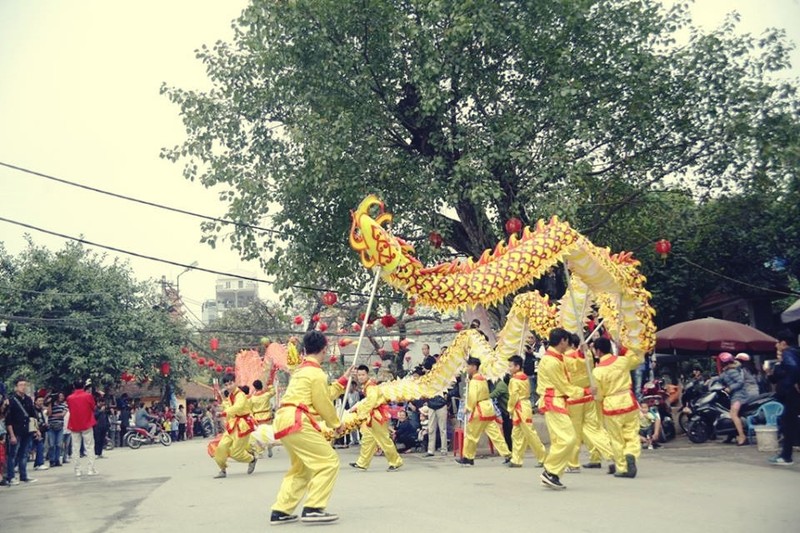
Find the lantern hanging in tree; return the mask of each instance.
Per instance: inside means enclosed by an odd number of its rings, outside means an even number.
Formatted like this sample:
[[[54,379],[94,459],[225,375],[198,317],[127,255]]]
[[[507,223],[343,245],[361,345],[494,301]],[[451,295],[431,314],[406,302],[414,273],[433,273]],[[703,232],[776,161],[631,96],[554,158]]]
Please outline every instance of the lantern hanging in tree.
[[[212,352],[216,352],[218,350],[219,346],[219,340],[215,337],[210,339],[209,344],[210,348]]]
[[[197,360],[199,356],[198,356],[197,352],[191,352],[190,354],[190,358],[194,360]]]
[[[515,234],[522,230],[523,225],[521,220],[516,217],[512,217],[506,221],[505,226],[506,233],[509,235]]]
[[[328,328],[328,325],[325,323],[320,323],[319,326],[319,331],[324,332],[326,332]]]
[[[360,332],[362,328],[361,329],[361,325],[357,323],[353,323],[352,326],[354,332]]]
[[[392,348],[394,352],[399,352],[401,347],[400,344],[401,343],[397,340],[392,340],[391,342]]]
[[[409,339],[404,339],[399,342],[400,349],[407,349],[411,342]]]
[[[458,321],[460,322],[456,322],[453,327],[456,331],[460,331],[463,330],[464,326],[462,322]]]
[[[200,357],[196,359],[197,364],[200,366],[205,366],[206,362],[205,358],[204,357]]]
[[[408,307],[406,311],[406,314],[410,315],[408,316],[412,316],[414,315],[416,311],[414,307]]]
[[[397,323],[397,319],[392,315],[390,314],[386,314],[381,318],[381,322],[384,327],[388,329],[395,325]]]
[[[381,365],[381,361],[375,361],[373,364],[374,367],[377,368],[381,368],[382,364]]]
[[[215,366],[215,370],[217,373],[221,373],[223,370],[223,369],[222,365],[218,364]]]
[[[435,231],[430,231],[429,238],[430,242],[433,247],[439,249],[443,244],[443,238],[441,234]]]
[[[225,368],[225,372],[226,374],[230,374],[234,373],[234,371],[233,367],[229,366],[226,366]]]
[[[320,318],[320,316],[319,314],[315,314],[313,315],[312,316],[312,322],[319,322]]]
[[[181,353],[186,354],[190,353],[189,352],[189,349],[185,346],[184,346],[180,348]]]
[[[654,247],[657,254],[659,254],[662,260],[665,261],[671,250],[672,245],[670,241],[665,239],[661,239],[656,242]]]
[[[329,358],[329,362],[332,363],[336,363],[338,360],[336,355],[331,355]]]
[[[294,323],[295,325],[299,325],[303,324],[304,319],[303,318],[301,315],[298,315],[294,317]]]
[[[206,364],[209,368],[213,368],[216,364],[216,363],[213,359],[209,359],[206,363]]]
[[[336,304],[338,300],[337,293],[330,291],[323,293],[322,300],[323,303],[328,306],[332,306]]]
[[[166,361],[165,361],[161,363],[161,371],[162,375],[166,377],[169,376],[171,368],[170,362]]]

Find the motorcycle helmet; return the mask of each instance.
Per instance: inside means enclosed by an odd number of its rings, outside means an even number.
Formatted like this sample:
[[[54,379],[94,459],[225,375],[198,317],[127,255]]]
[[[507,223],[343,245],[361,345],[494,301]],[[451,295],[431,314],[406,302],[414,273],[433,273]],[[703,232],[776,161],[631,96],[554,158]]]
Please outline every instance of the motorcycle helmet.
[[[737,354],[736,354],[735,358],[737,361],[744,362],[749,362],[751,359],[749,355],[746,353],[742,352]]]
[[[731,353],[727,352],[723,352],[718,355],[718,360],[723,364],[728,364],[734,361],[734,357]]]

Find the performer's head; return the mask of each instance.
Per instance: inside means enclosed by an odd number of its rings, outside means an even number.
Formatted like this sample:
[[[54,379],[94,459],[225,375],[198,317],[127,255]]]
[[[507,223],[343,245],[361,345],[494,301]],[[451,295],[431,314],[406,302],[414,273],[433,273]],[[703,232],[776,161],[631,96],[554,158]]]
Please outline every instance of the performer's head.
[[[577,349],[580,345],[580,339],[578,335],[574,333],[570,333],[570,338],[569,342],[570,348],[575,349]]]
[[[509,373],[513,375],[514,374],[521,371],[523,365],[523,361],[522,357],[518,355],[515,355],[508,358],[509,366]]]
[[[549,347],[561,353],[565,353],[569,346],[570,333],[562,328],[555,328],[550,331],[549,338]]]
[[[356,376],[358,383],[363,385],[368,381],[369,377],[369,373],[370,371],[368,366],[362,364],[357,367]]]
[[[308,331],[303,338],[303,346],[306,357],[313,357],[317,362],[321,362],[327,347],[327,339],[325,335],[318,331]]]
[[[476,318],[477,319],[473,319],[470,325],[470,329],[480,329],[481,323],[481,321],[480,320]]]
[[[602,337],[595,340],[593,346],[593,348],[597,357],[601,357],[608,354],[612,354],[611,342],[609,339]]]
[[[260,391],[263,390],[263,384],[261,380],[255,380],[253,383],[253,387],[256,391]]]
[[[236,387],[235,379],[235,375],[231,373],[228,373],[223,376],[222,382],[223,386],[226,391],[233,391]]]
[[[469,357],[467,361],[467,365],[466,369],[469,376],[471,377],[478,373],[481,363],[480,359],[473,357]]]

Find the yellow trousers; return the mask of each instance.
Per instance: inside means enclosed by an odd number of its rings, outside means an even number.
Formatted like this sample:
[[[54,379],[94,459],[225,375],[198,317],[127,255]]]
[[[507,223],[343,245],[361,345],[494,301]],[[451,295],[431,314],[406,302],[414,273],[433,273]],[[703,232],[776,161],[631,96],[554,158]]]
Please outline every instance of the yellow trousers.
[[[633,455],[638,460],[641,453],[641,443],[639,435],[640,426],[639,423],[639,412],[638,410],[627,413],[618,415],[605,415],[605,422],[611,440],[617,472],[622,473],[627,472],[627,467],[625,459],[625,455]]]
[[[597,414],[597,407],[595,401],[579,404],[568,404],[567,407],[575,432],[577,443],[568,462],[569,467],[580,467],[579,456],[580,446],[583,441],[591,452],[590,462],[600,462],[600,456],[608,460],[615,456],[608,433],[600,424]]]
[[[291,514],[295,509],[307,491],[308,495],[304,507],[326,508],[339,473],[339,457],[322,434],[305,424],[301,431],[284,436],[281,441],[289,456],[291,464],[289,470],[283,478],[276,501],[271,510]]]
[[[357,460],[357,464],[364,469],[368,468],[379,446],[382,450],[390,466],[400,467],[403,462],[390,436],[387,423],[380,424],[374,421],[371,426],[363,425],[361,429],[361,441],[360,454]]]
[[[544,462],[547,452],[541,440],[532,425],[520,420],[519,424],[514,426],[512,430],[512,457],[510,462],[521,465],[526,451],[530,447],[540,464]]]
[[[244,463],[250,463],[254,458],[249,451],[249,436],[243,437],[234,436],[226,432],[221,439],[215,453],[214,459],[221,470],[225,470],[227,466],[227,462],[228,456],[236,461]]]
[[[545,414],[545,420],[550,437],[550,449],[544,462],[544,467],[549,473],[554,474],[560,477],[563,473],[567,466],[568,461],[573,452],[573,448],[577,445],[577,440],[572,422],[568,414],[559,413],[548,410]]]
[[[498,453],[502,456],[507,457],[511,454],[495,419],[482,421],[477,417],[467,423],[465,440],[462,456],[467,459],[474,459],[480,435],[485,432],[493,444]]]

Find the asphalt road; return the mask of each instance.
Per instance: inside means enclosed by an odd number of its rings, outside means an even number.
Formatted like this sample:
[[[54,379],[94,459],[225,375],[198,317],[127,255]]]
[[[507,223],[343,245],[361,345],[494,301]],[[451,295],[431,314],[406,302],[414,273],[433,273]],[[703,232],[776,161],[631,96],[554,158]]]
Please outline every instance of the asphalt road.
[[[688,532],[794,532],[800,530],[800,465],[780,467],[766,465],[767,454],[758,452],[755,446],[740,448],[718,444],[693,445],[681,437],[663,449],[643,451],[639,477],[633,480],[617,479],[595,470],[563,476],[568,490],[556,493],[541,486],[532,456],[522,469],[506,469],[499,458],[477,459],[475,467],[460,467],[449,457],[426,458],[416,454],[405,454],[405,466],[396,473],[385,472],[386,460],[377,456],[368,472],[353,471],[346,463],[354,460],[358,449],[340,450],[342,469],[329,509],[342,517],[338,523],[316,527],[355,532],[416,532],[457,533],[484,531],[611,532],[673,531]],[[286,454],[278,447],[274,458],[260,460],[253,476],[245,475],[246,465],[232,464],[227,480],[215,480],[216,467],[205,451],[205,441],[196,440],[165,447],[154,445],[137,450],[121,449],[108,452],[108,458],[97,462],[99,477],[75,479],[70,465],[32,474],[39,479],[36,483],[0,489],[0,532],[199,532],[224,530],[250,532],[268,529],[269,509],[288,464]],[[281,526],[280,530],[304,529],[311,526],[298,523]]]

